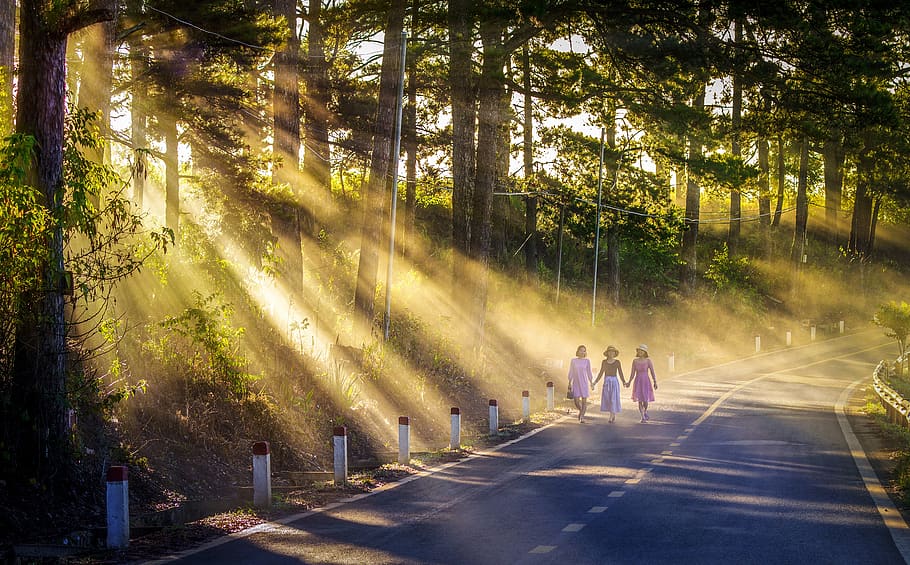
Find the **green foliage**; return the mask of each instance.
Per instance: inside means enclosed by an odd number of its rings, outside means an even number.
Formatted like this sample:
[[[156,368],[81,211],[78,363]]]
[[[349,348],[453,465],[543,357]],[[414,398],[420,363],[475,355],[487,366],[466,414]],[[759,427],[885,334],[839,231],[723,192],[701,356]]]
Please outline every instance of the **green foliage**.
[[[715,251],[704,275],[706,279],[712,283],[716,291],[721,291],[733,287],[742,289],[751,287],[753,274],[748,257],[731,257],[726,243],[723,243],[721,248]]]
[[[193,292],[194,305],[185,309],[180,315],[167,317],[158,325],[163,330],[156,339],[147,344],[147,348],[175,374],[183,376],[189,384],[199,380],[208,380],[215,386],[221,385],[238,398],[249,393],[251,384],[260,377],[246,373],[248,361],[239,350],[239,341],[244,332],[244,328],[235,328],[230,324],[234,309],[231,305],[218,302],[215,294],[204,298],[199,292]]]
[[[123,194],[127,185],[112,167],[98,163],[87,155],[88,151],[103,153],[104,145],[97,124],[97,114],[71,106],[66,124],[64,151],[64,174],[65,196],[57,220],[63,228],[66,245],[66,264],[73,273],[76,303],[106,301],[115,285],[139,270],[158,249],[165,252],[174,241],[173,232],[166,228],[156,231],[145,231],[139,213]]]
[[[34,146],[33,138],[16,134],[5,138],[0,146],[0,267],[0,321],[0,350],[8,353],[13,335],[12,323],[19,308],[19,298],[25,290],[35,288],[39,283],[40,266],[46,260],[47,250],[45,235],[51,220],[45,208],[41,206],[42,194],[27,184],[26,177]]]
[[[899,347],[900,354],[903,358],[906,352],[907,339],[910,334],[910,304],[903,301],[899,303],[893,301],[881,305],[873,317],[873,322],[878,326],[885,330],[885,335],[896,340]]]

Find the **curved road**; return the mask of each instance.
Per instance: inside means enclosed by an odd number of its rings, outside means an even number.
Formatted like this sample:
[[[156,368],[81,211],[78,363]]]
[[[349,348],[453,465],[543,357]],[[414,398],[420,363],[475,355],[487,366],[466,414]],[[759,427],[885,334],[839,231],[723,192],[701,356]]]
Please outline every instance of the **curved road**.
[[[841,407],[857,384],[868,381],[876,362],[893,354],[894,342],[868,331],[676,376],[658,375],[659,388],[649,424],[640,424],[636,406],[623,394],[624,410],[611,425],[596,409],[586,426],[569,417],[522,439],[379,492],[215,542],[177,559],[181,563],[237,563],[260,564],[323,563],[493,564],[516,563],[904,563],[910,543],[906,523],[878,496]]]

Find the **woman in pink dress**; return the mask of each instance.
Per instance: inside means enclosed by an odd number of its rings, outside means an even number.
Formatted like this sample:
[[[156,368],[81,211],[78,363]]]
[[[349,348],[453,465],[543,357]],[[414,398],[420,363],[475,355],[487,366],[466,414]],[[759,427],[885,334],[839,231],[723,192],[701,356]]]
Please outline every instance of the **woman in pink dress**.
[[[630,378],[630,382],[632,386],[632,400],[638,402],[639,408],[641,415],[641,423],[645,423],[649,418],[647,411],[649,402],[655,401],[654,392],[658,387],[653,364],[648,355],[648,349],[645,344],[641,344],[636,349],[636,358],[631,362]]]
[[[579,412],[578,419],[579,423],[586,423],[584,418],[587,406],[587,400],[590,394],[590,389],[592,385],[593,377],[590,361],[587,357],[586,346],[580,345],[577,349],[575,358],[570,361],[568,375],[568,386],[571,391],[574,403]]]

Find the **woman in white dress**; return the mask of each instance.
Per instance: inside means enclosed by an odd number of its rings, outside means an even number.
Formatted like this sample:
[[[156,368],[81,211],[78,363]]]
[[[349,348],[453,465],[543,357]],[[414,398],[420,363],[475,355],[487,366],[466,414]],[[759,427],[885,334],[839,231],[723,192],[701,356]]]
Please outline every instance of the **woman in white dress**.
[[[593,383],[594,386],[603,376],[604,382],[601,399],[601,411],[610,413],[609,423],[614,423],[616,413],[621,412],[620,391],[620,379],[622,380],[622,384],[626,386],[626,383],[620,362],[617,357],[619,353],[618,349],[611,345],[604,352],[605,359],[602,362],[599,373]]]

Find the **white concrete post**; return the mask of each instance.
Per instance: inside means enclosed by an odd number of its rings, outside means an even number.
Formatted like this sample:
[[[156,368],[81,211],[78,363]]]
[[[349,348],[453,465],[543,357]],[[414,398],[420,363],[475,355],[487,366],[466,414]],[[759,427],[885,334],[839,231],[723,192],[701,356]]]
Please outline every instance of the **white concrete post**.
[[[792,332],[788,330],[786,333],[786,344],[788,347],[792,345]]]
[[[399,416],[399,444],[398,463],[402,465],[407,465],[410,460],[410,434],[409,417],[405,416]]]
[[[530,420],[530,399],[529,395],[530,393],[527,389],[522,392],[522,414],[523,420],[528,421]]]
[[[270,450],[269,443],[265,441],[261,441],[253,444],[253,502],[254,506],[260,508],[269,507],[271,503],[271,484],[270,461]]]
[[[844,333],[845,329],[845,323],[842,319],[840,322],[839,320],[839,333],[842,334]]]
[[[494,436],[498,435],[499,419],[498,409],[498,405],[497,400],[493,399],[489,399],[489,425],[490,435]]]
[[[348,471],[347,442],[347,434],[345,426],[338,426],[333,428],[334,466],[334,481],[336,485],[342,485],[346,482]]]
[[[670,373],[674,373],[675,371],[675,353],[670,353],[668,357],[668,372]]]
[[[813,325],[810,328],[810,340],[813,341],[816,339],[816,327],[817,326]]]
[[[454,450],[459,449],[461,441],[460,439],[461,435],[461,422],[460,409],[457,407],[451,407],[451,431],[450,448]]]
[[[755,336],[755,351],[756,353],[760,352],[761,348],[761,337],[759,336]]]
[[[129,519],[128,475],[126,466],[110,466],[107,472],[106,500],[107,514],[107,548],[123,548],[128,546],[130,536]]]
[[[553,411],[555,407],[555,403],[554,384],[551,380],[546,385],[547,389],[546,396],[546,405],[547,411]]]

